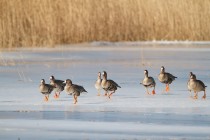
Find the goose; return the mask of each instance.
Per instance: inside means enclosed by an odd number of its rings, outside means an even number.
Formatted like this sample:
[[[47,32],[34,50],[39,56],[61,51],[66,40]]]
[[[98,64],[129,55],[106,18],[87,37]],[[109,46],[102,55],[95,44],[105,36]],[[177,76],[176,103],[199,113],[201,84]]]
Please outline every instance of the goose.
[[[51,76],[50,79],[50,85],[54,86],[54,89],[55,93],[54,98],[57,98],[55,99],[59,98],[60,94],[64,89],[65,84],[63,82],[65,81],[61,80],[56,80],[54,76]]]
[[[191,88],[194,92],[194,99],[197,99],[198,97],[198,92],[203,91],[204,91],[204,94],[202,98],[205,99],[206,99],[206,87],[207,87],[201,80],[197,80],[195,75],[191,75],[189,83],[190,90]]]
[[[155,92],[155,88],[156,84],[154,78],[153,77],[149,77],[148,75],[148,71],[146,70],[144,70],[145,77],[144,78],[142,82],[143,83],[139,83],[143,85],[146,89],[147,94],[150,94],[148,90],[148,88],[153,87],[152,93],[154,96]]]
[[[77,102],[77,97],[81,95],[79,94],[83,92],[87,92],[84,88],[84,87],[79,85],[73,84],[71,80],[70,79],[66,79],[64,83],[65,83],[65,90],[68,95],[73,95],[74,99],[74,103],[75,105],[78,101]]]
[[[168,92],[170,90],[169,85],[170,84],[178,77],[171,75],[173,74],[167,73],[166,74],[165,69],[163,65],[161,68],[161,71],[158,77],[159,81],[162,83],[166,84],[166,86],[165,91]]]
[[[107,75],[106,71],[103,71],[102,76],[103,74],[103,79],[101,83],[101,87],[105,90],[105,96],[109,96],[107,97],[111,98],[112,94],[116,92],[115,91],[118,89],[116,88],[121,88],[117,83],[112,80],[107,80]],[[111,92],[109,95],[108,92],[111,91]]]
[[[97,95],[100,96],[101,83],[102,81],[101,77],[101,73],[99,71],[98,74],[97,79],[95,83],[95,88],[97,89],[98,93]]]
[[[196,75],[191,72],[190,71],[189,78],[189,79],[187,83],[188,90],[190,91],[190,94],[192,97],[191,92],[192,90],[190,86],[190,80],[192,75],[194,75],[195,76],[195,80],[196,79]]]
[[[49,100],[49,96],[53,90],[55,88],[51,85],[47,84],[45,84],[45,80],[43,79],[42,78],[39,88],[40,92],[45,95],[44,100],[47,101]]]

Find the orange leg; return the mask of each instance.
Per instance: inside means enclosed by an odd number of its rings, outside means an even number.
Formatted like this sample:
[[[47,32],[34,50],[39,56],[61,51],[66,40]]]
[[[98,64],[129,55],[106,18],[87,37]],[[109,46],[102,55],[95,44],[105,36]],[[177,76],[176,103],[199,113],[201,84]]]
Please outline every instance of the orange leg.
[[[206,92],[204,90],[204,94],[202,98],[202,99],[206,99]]]
[[[156,94],[155,89],[153,89],[152,92],[153,95]]]
[[[44,98],[44,102],[45,100],[47,102],[49,99],[49,97],[45,96]]]
[[[108,95],[109,99],[111,99],[112,94],[116,92],[114,91]]]
[[[57,93],[55,93],[54,98],[57,99]]]
[[[150,94],[147,88],[146,89],[147,94]]]
[[[104,96],[108,96],[108,92],[106,91],[104,95]]]
[[[194,97],[192,98],[197,99],[198,99],[198,96],[196,92],[194,92]]]
[[[77,95],[74,95],[74,104],[78,103],[77,102]]]
[[[60,93],[55,93],[54,98],[57,99],[59,98]]]
[[[169,92],[170,88],[169,89],[169,84],[166,84],[166,88],[165,91],[168,92]]]

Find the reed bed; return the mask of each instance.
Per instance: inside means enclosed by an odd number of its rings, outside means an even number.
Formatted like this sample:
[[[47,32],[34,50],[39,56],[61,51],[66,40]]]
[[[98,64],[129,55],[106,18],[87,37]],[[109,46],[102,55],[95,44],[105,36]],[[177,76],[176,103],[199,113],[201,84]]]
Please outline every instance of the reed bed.
[[[205,41],[210,40],[210,0],[0,0],[0,48],[22,47],[45,46],[51,47],[58,44],[66,44],[95,41],[128,41],[163,40],[188,40]]]

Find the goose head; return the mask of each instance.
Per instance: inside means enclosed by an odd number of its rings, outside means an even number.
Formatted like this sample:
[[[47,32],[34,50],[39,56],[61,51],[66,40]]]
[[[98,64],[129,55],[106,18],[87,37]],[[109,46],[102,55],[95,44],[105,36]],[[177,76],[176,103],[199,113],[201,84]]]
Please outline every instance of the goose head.
[[[196,78],[194,74],[190,76],[190,79],[195,80],[196,80]]]
[[[102,76],[103,74],[103,79],[107,79],[107,75],[106,71],[103,71]]]
[[[190,75],[190,79],[193,74],[195,79],[196,79],[196,75],[191,72],[190,71],[189,77]]]
[[[164,73],[165,71],[165,70],[164,66],[161,66],[161,73]]]
[[[148,76],[148,72],[149,71],[145,70],[144,71],[145,76]]]
[[[43,78],[40,83],[43,84],[45,84],[45,80]]]
[[[67,79],[63,82],[67,85],[72,85],[72,81],[69,79]]]
[[[101,72],[98,72],[98,78],[101,78]]]
[[[49,81],[54,81],[55,79],[53,75],[52,76],[51,75],[49,79],[51,80]]]

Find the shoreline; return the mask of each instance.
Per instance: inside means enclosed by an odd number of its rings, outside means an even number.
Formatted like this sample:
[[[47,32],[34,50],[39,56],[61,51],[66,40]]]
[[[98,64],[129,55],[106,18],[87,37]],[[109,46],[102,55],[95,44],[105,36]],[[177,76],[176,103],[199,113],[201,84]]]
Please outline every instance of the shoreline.
[[[4,48],[0,48],[0,51],[4,52],[11,51],[50,51],[48,52],[57,51],[62,51],[66,50],[75,51],[90,51],[105,50],[103,51],[109,50],[107,51],[114,50],[119,50],[119,49],[127,51],[137,49],[137,50],[142,49],[169,49],[173,50],[175,49],[179,50],[184,49],[210,49],[210,41],[144,41],[124,42],[117,42],[99,41],[95,41],[93,42],[89,42],[73,44],[64,44],[52,46],[44,46],[24,47]]]

